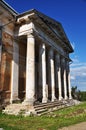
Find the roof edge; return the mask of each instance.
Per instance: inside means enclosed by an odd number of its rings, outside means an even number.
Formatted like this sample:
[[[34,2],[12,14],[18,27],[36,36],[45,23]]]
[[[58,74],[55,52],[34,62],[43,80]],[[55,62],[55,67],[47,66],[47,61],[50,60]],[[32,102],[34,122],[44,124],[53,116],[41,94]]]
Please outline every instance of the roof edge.
[[[10,5],[3,0],[0,0],[0,3],[9,11],[12,15],[17,16],[19,13],[13,9]]]
[[[67,43],[70,49],[70,53],[74,52],[74,51],[69,40],[67,36],[61,23],[50,17],[46,15],[35,9],[30,9],[32,10],[29,10],[18,15],[17,14],[17,18],[19,18],[23,17],[23,16],[28,14],[35,13],[37,15],[39,16],[37,17],[43,18],[44,17],[52,23],[56,24],[54,25],[59,25],[62,30],[64,34],[66,39],[67,39]]]

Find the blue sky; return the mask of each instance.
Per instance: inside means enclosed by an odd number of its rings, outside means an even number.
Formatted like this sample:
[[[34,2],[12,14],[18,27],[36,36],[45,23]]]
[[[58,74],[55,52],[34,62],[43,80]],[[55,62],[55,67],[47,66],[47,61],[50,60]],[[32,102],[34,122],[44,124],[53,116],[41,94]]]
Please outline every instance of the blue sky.
[[[79,90],[85,91],[86,89],[86,0],[4,0],[13,7],[17,12],[21,13],[34,8],[51,17],[60,22],[61,22],[68,37],[70,41],[74,48],[74,53],[69,56],[72,58],[73,62],[71,65],[71,85],[73,86],[77,86]]]

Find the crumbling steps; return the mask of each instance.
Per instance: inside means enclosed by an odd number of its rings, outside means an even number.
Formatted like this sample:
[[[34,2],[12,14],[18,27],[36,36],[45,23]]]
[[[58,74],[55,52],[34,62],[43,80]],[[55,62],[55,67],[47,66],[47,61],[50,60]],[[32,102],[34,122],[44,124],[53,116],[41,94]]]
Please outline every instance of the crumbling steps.
[[[55,102],[42,103],[38,105],[31,106],[22,104],[21,103],[17,104],[13,103],[15,104],[10,104],[5,107],[5,110],[3,110],[4,113],[9,114],[16,115],[21,114],[26,116],[31,114],[38,115],[39,115],[39,116],[50,112],[56,110],[69,106],[69,101],[53,101]]]
[[[3,109],[3,113],[15,115],[21,114],[19,113],[22,111],[24,112],[27,111],[27,107],[21,104],[10,104],[6,106],[5,109],[4,111]]]
[[[56,110],[63,108],[67,106],[67,101],[63,102],[64,101],[56,101],[48,103],[43,103],[39,105],[35,105],[34,108],[37,115],[39,115],[39,116],[50,112]]]

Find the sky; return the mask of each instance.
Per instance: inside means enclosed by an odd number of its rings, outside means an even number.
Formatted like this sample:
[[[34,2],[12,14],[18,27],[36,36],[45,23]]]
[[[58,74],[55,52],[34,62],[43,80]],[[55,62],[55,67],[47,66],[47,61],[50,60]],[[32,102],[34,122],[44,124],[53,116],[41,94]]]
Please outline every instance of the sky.
[[[71,76],[71,86],[77,86],[77,88],[81,91],[86,91],[86,0],[5,0],[5,2],[6,2],[12,6],[17,12],[21,13],[34,8],[41,12],[58,21],[62,24],[65,31],[69,40],[72,45],[74,49],[74,53],[72,54],[70,54],[70,56],[73,62],[70,66]]]

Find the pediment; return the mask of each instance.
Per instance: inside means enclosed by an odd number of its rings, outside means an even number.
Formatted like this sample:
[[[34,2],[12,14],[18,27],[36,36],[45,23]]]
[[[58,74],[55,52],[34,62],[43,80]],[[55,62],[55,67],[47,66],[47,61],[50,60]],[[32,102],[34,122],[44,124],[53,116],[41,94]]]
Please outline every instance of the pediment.
[[[46,27],[51,31],[49,32],[53,33],[53,35],[57,37],[57,38],[63,42],[63,44],[69,48],[69,52],[73,52],[73,49],[68,39],[62,26],[61,23],[53,19],[38,11],[34,9],[30,10],[21,14],[17,16],[17,20],[19,23],[23,22],[21,23],[25,22],[25,18],[27,22],[28,19],[31,20],[33,19],[33,22],[39,22],[37,23],[41,26],[39,27],[45,27],[46,29]]]

